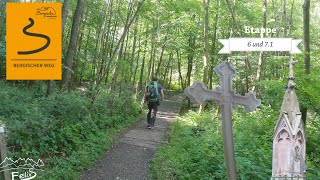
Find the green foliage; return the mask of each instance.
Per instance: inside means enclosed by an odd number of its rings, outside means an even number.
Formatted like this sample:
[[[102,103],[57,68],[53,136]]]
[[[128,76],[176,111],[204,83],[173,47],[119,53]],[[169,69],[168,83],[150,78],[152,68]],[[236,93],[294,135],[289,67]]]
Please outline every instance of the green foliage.
[[[259,82],[258,85],[259,87],[263,87],[260,91],[263,96],[262,99],[263,99],[263,103],[271,106],[275,110],[280,108],[282,104],[283,96],[285,92],[285,86],[287,82],[281,79],[277,80],[275,80],[263,81]]]
[[[207,112],[199,114],[191,111],[184,116],[180,117],[173,123],[170,137],[169,138],[169,143],[157,150],[152,166],[153,176],[157,179],[225,179],[226,176],[223,153],[223,144],[221,134],[221,122],[219,112]],[[251,113],[247,113],[244,109],[240,108],[234,111],[233,118],[235,150],[238,172],[238,179],[267,179],[271,176],[272,160],[272,144],[273,128],[278,117],[278,112],[266,106],[263,106],[255,112]],[[319,120],[315,119],[307,128],[306,132],[312,134],[312,138],[308,138],[308,167],[311,168],[308,173],[308,177],[317,177],[320,171],[315,167],[319,167],[319,150],[318,143],[320,132]]]
[[[178,84],[173,83],[169,84],[168,82],[168,87],[166,87],[167,89],[174,90],[181,90],[181,86]]]
[[[315,111],[320,109],[320,97],[318,93],[320,88],[320,78],[319,74],[320,66],[319,62],[316,62],[319,60],[314,60],[313,59],[314,65],[311,71],[311,74],[305,74],[303,67],[303,63],[299,63],[296,69],[297,69],[296,78],[295,82],[297,83],[298,87],[297,96],[298,94],[299,102],[301,107],[305,107],[311,110]]]
[[[320,164],[320,149],[319,145],[320,135],[320,118],[318,115],[317,117],[310,119],[308,119],[307,124],[306,131],[307,129],[307,134],[306,151],[308,155],[307,159],[307,163],[308,169],[307,174],[310,179],[316,179],[320,177],[320,168],[319,170]]]
[[[4,54],[4,57],[6,53],[5,49],[6,51],[5,47],[5,43],[0,41],[0,55],[3,56]]]
[[[99,95],[94,103],[86,96],[79,92],[60,92],[48,97],[39,96],[37,86],[34,90],[26,89],[22,87],[13,87],[4,83],[0,83],[0,107],[0,122],[5,125],[8,131],[8,142],[9,156],[15,159],[24,157],[37,158],[44,160],[45,166],[45,170],[40,177],[44,179],[77,179],[79,172],[90,167],[96,158],[98,158],[110,145],[116,132],[123,128],[136,119],[139,114],[139,108],[130,95],[124,93],[120,98],[118,95],[104,92]]]

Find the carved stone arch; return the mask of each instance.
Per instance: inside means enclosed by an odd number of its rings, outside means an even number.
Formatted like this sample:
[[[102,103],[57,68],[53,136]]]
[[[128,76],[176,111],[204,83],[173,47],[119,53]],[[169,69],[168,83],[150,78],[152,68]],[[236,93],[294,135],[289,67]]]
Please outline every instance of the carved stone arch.
[[[288,133],[287,129],[284,129],[280,130],[280,131],[277,136],[277,142],[280,142],[282,140],[291,140],[291,138],[289,132]]]
[[[293,150],[294,150],[293,154],[294,160],[294,168],[293,168],[295,173],[297,173],[301,174],[304,172],[305,168],[305,143],[304,136],[301,130],[299,130],[296,134],[294,140],[294,145]]]
[[[288,124],[288,120],[287,120],[288,118],[286,114],[282,114],[279,118],[279,120],[278,120],[274,136],[273,138],[275,139],[273,140],[277,139],[277,136],[282,129],[286,129],[289,133],[289,130],[291,133],[291,130],[289,126],[291,125]]]
[[[300,161],[302,155],[303,145],[304,141],[302,132],[301,131],[300,129],[295,136],[294,151],[294,159],[296,162]]]
[[[275,140],[276,140],[275,149],[276,163],[277,169],[280,171],[277,173],[285,173],[289,172],[291,168],[290,169],[291,163],[290,162],[292,142],[292,135],[286,126],[282,126],[284,127],[277,133]]]
[[[295,141],[302,141],[300,142],[304,143],[304,136],[301,130],[298,130],[298,131],[295,136]]]

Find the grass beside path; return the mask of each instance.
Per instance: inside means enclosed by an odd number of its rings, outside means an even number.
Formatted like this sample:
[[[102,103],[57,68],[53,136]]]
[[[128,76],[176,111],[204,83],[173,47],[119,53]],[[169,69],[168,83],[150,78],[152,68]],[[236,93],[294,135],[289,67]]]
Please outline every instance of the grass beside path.
[[[154,179],[164,180],[185,179],[226,179],[223,151],[223,144],[221,134],[221,123],[220,114],[214,111],[199,114],[191,111],[186,114],[179,117],[172,123],[168,143],[157,150],[152,163],[152,171]],[[236,108],[233,113],[235,150],[238,172],[238,179],[246,180],[251,179],[267,179],[271,177],[272,161],[272,137],[275,124],[278,117],[278,112],[273,110],[269,107],[262,107],[252,113],[247,113],[243,108]],[[320,177],[320,169],[315,167],[320,167],[320,149],[318,145],[320,136],[320,118],[310,119],[306,130],[308,135],[307,150],[308,172],[307,177],[312,180]]]
[[[143,180],[149,178],[151,173],[150,170],[150,166],[155,150],[165,142],[165,138],[171,122],[177,115],[180,109],[181,103],[184,97],[182,93],[171,96],[167,94],[165,101],[161,102],[158,113],[154,129],[151,130],[147,128],[147,123],[145,117],[120,135],[118,142],[115,143],[113,147],[105,156],[95,163],[94,167],[89,171],[86,172],[81,175],[81,179],[85,180],[92,179],[98,180],[117,179]],[[143,109],[147,109],[145,105]]]
[[[55,180],[58,179],[79,179],[80,173],[85,170],[90,168],[96,160],[104,154],[111,147],[119,132],[138,120],[141,115],[139,103],[134,102],[134,97],[128,93],[116,94],[104,91],[99,94],[94,103],[92,103],[90,98],[83,91],[56,92],[47,98],[41,84],[35,85],[31,90],[19,85],[13,86],[7,83],[0,82],[0,123],[6,127],[7,133],[7,141],[8,157],[16,160],[20,158],[31,158],[36,160],[41,159],[44,163],[43,171],[37,171],[37,179]]]
[[[94,163],[98,160],[103,156],[111,149],[113,144],[118,140],[118,134],[124,131],[133,124],[138,121],[145,117],[145,112],[139,116],[135,117],[131,117],[120,123],[116,125],[112,128],[107,129],[104,131],[100,131],[94,134],[91,134],[69,157],[62,159],[58,157],[51,158],[50,168],[44,169],[42,178],[50,180],[61,179],[79,179],[82,172],[89,169],[93,167]]]

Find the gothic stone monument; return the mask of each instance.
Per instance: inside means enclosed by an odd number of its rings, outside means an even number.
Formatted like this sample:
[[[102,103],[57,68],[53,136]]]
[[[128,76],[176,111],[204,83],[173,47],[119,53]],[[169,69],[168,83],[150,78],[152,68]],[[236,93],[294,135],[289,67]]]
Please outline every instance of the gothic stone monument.
[[[277,180],[287,179],[286,178],[295,180],[300,179],[305,179],[306,177],[305,155],[306,147],[306,137],[303,123],[301,119],[301,113],[299,108],[299,104],[295,92],[296,86],[294,82],[293,83],[294,77],[293,67],[296,62],[297,61],[293,61],[293,57],[291,55],[289,66],[289,79],[286,92],[285,93],[281,109],[280,115],[278,119],[273,137],[273,147],[272,170],[272,179]]]
[[[200,104],[206,100],[215,100],[217,104],[221,107],[222,121],[222,133],[224,145],[224,155],[226,164],[227,176],[228,180],[236,180],[237,178],[236,165],[235,161],[233,140],[232,125],[232,110],[235,105],[243,105],[248,112],[254,111],[260,104],[260,100],[259,102],[251,92],[243,96],[236,95],[232,89],[232,79],[235,75],[236,71],[229,62],[223,62],[214,69],[220,78],[220,86],[214,90],[210,90],[206,89],[204,83],[200,82],[196,82],[191,86],[186,88],[184,92],[188,96],[192,103]]]

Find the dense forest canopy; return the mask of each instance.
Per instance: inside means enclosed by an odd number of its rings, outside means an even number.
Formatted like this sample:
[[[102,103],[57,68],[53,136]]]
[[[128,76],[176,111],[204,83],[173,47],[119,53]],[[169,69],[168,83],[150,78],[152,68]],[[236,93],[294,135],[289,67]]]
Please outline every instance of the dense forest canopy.
[[[215,83],[212,79],[213,74],[212,69],[220,62],[227,59],[228,55],[217,55],[222,46],[217,40],[232,37],[260,37],[262,34],[245,34],[245,26],[272,28],[277,30],[277,34],[266,34],[265,37],[291,37],[297,39],[303,39],[303,17],[302,0],[238,1],[221,0],[211,1],[174,1],[144,0],[136,1],[108,0],[78,1],[68,0],[64,2],[64,13],[66,18],[63,25],[63,45],[64,77],[63,84],[70,89],[85,82],[90,82],[93,89],[99,88],[101,84],[106,84],[112,88],[119,88],[137,85],[140,91],[152,75],[157,75],[168,87],[170,83],[175,83],[184,88],[189,85],[192,80],[202,79],[210,85]],[[261,97],[265,96],[262,91],[267,89],[263,82],[269,83],[286,77],[284,65],[289,59],[281,56],[289,55],[282,52],[270,53],[256,53],[236,52],[229,56],[239,71],[239,77],[236,82],[236,89],[241,93],[247,92],[254,86],[261,86]],[[319,4],[316,0],[310,2],[310,22],[311,66],[312,72],[316,72],[318,65],[317,56],[319,52]],[[1,52],[1,72],[3,79],[5,72],[5,4],[2,5],[0,42]],[[300,61],[296,71],[303,70],[303,55],[296,55],[296,59]],[[78,27],[72,27],[76,19],[79,19]],[[73,75],[69,77],[66,69],[70,69]],[[70,42],[73,36],[78,37]],[[36,2],[31,0],[21,2]]]
[[[176,84],[181,88],[186,88],[192,80],[203,79],[210,87],[217,82],[211,78],[216,78],[212,68],[229,57],[238,70],[239,76],[235,83],[236,90],[242,94],[258,86],[261,98],[266,98],[264,91],[270,91],[270,83],[286,78],[285,65],[288,60],[288,54],[281,52],[270,52],[261,54],[257,52],[235,52],[231,55],[221,55],[217,53],[222,46],[217,39],[226,39],[230,37],[260,37],[262,34],[245,34],[245,26],[271,28],[275,28],[277,33],[264,35],[264,37],[291,37],[295,39],[303,39],[303,0],[237,1],[222,0],[210,1],[178,1],[173,0],[167,1],[147,0],[135,1],[109,0],[105,1],[101,0],[86,1],[64,0],[63,48],[64,74],[63,84],[69,88],[73,88],[80,85],[84,82],[90,82],[90,87],[96,92],[103,83],[112,89],[134,86],[141,90],[148,81],[152,75],[157,75],[167,87]],[[319,52],[319,3],[315,0],[310,2],[310,40],[311,74],[315,74],[319,68],[319,64],[316,58]],[[1,54],[1,70],[2,78],[5,77],[5,7],[3,3],[1,18],[0,50]],[[298,62],[296,72],[303,71],[303,55],[295,55]],[[308,85],[304,85],[305,81],[301,81],[302,95],[307,93],[305,89]],[[78,19],[79,23],[75,23],[75,28],[72,24]],[[302,74],[298,78],[306,78]]]

